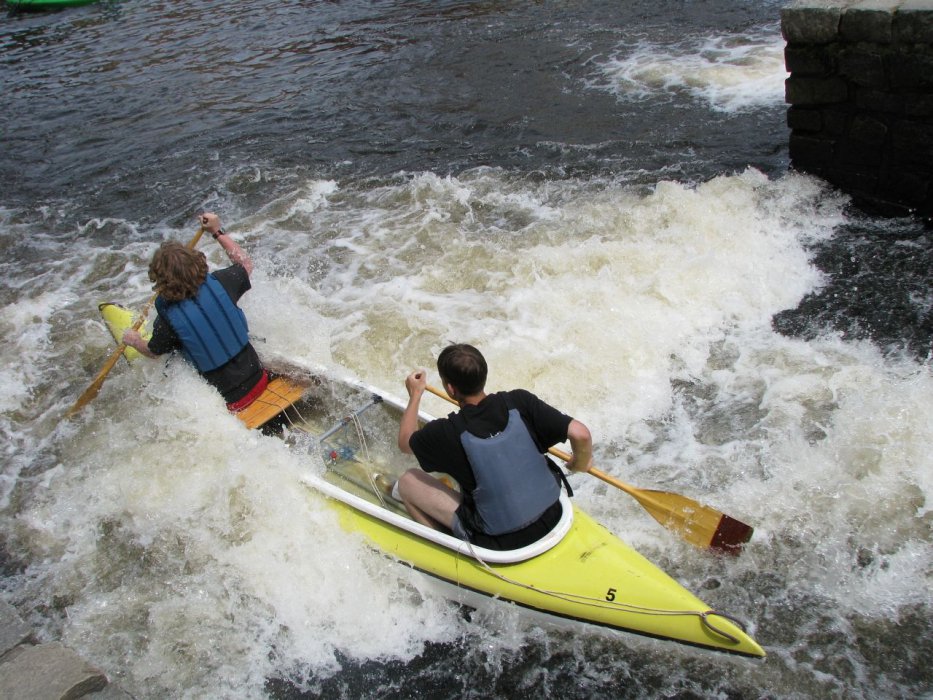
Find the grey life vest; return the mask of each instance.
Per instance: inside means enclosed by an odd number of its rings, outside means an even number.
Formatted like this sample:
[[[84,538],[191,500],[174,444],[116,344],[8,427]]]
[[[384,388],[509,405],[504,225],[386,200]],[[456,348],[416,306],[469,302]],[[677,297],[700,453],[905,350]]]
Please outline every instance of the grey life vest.
[[[488,438],[477,437],[468,431],[463,417],[459,413],[451,415],[455,426],[460,432],[460,439],[475,477],[476,487],[472,494],[477,522],[485,534],[496,536],[520,530],[538,519],[544,511],[559,499],[560,487],[545,458],[538,449],[518,411],[507,401],[508,423],[503,431]]]

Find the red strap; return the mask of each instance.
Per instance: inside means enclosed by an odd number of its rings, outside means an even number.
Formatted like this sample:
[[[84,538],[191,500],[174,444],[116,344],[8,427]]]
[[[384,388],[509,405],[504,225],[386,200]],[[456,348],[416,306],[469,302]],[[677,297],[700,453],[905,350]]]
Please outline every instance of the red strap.
[[[251,404],[261,395],[268,385],[269,379],[267,371],[263,370],[262,375],[260,379],[247,395],[235,402],[229,403],[227,405],[228,410],[235,413],[243,410]]]

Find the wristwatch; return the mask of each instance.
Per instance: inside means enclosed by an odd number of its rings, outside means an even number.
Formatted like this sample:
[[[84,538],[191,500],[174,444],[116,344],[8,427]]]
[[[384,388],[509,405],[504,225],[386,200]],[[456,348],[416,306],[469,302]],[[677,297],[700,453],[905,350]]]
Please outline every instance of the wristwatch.
[[[217,231],[218,232],[212,233],[212,236],[216,241],[220,235],[226,235],[224,230],[222,228]]]

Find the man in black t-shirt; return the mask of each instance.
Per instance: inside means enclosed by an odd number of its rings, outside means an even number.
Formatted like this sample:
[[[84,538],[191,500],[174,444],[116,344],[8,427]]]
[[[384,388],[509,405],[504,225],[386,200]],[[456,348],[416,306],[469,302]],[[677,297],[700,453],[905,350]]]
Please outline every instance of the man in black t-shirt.
[[[543,452],[553,445],[569,439],[574,456],[567,466],[573,471],[586,471],[591,465],[592,439],[586,426],[545,403],[525,389],[487,395],[484,390],[488,367],[481,353],[471,345],[459,344],[444,348],[436,362],[444,389],[459,403],[461,411],[418,428],[418,410],[426,385],[426,371],[415,371],[406,378],[409,400],[400,424],[398,443],[402,452],[415,455],[422,469],[409,469],[398,481],[394,490],[414,520],[437,529],[448,529],[460,538],[491,549],[513,549],[532,543],[549,532],[560,518],[559,482]],[[444,472],[456,479],[462,489],[459,493],[425,472]]]
[[[202,253],[173,242],[164,243],[156,253],[150,265],[149,274],[158,294],[156,305],[159,314],[154,323],[152,336],[148,342],[135,330],[126,331],[122,340],[149,358],[178,350],[224,398],[230,410],[241,410],[259,396],[268,380],[254,348],[248,340],[245,315],[236,305],[241,296],[250,289],[251,259],[224,231],[216,214],[201,214],[201,225],[221,246],[233,264],[208,275],[206,259]]]

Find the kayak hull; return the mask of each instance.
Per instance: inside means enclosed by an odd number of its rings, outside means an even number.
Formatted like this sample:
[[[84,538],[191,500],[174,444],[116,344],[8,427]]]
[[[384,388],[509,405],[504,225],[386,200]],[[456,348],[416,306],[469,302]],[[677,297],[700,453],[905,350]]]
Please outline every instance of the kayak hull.
[[[120,305],[112,303],[101,303],[98,308],[102,318],[114,340],[118,343],[122,342],[123,331],[131,328],[136,319],[135,313],[129,309]],[[130,346],[124,346],[123,355],[128,362],[132,362],[140,357],[140,353],[134,348]],[[147,342],[152,335],[141,327],[140,334]]]
[[[558,544],[534,558],[515,563],[491,563],[418,537],[339,500],[331,500],[343,527],[348,531],[360,533],[382,552],[456,588],[509,602],[550,616],[746,656],[761,657],[765,655],[761,647],[736,623],[715,613],[702,601],[578,508],[574,507],[573,522],[569,531]]]
[[[335,375],[325,368],[300,367],[263,358],[266,365],[297,387],[300,398],[291,402],[264,430],[272,426],[295,451],[307,454],[310,464],[303,481],[335,510],[342,528],[361,536],[378,551],[454,588],[458,592],[498,599],[545,614],[552,620],[569,620],[749,657],[764,657],[765,651],[732,618],[718,613],[563,496],[564,515],[551,534],[521,550],[502,552],[479,548],[412,521],[402,506],[377,488],[376,471],[392,479],[416,464],[397,450],[394,439],[406,402],[354,379]],[[101,304],[101,312],[113,337],[118,340],[133,321],[133,314],[116,305]],[[421,412],[422,422],[432,418]]]

